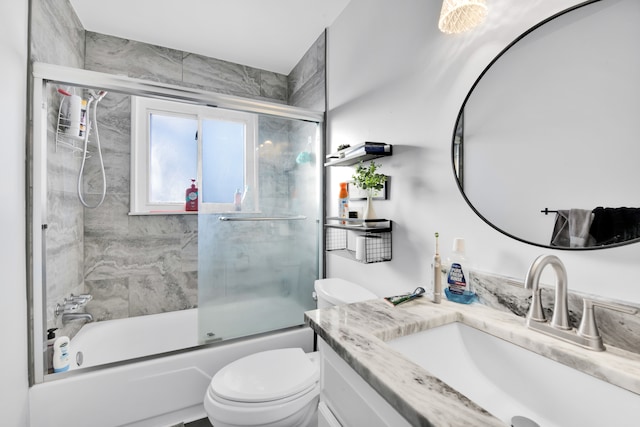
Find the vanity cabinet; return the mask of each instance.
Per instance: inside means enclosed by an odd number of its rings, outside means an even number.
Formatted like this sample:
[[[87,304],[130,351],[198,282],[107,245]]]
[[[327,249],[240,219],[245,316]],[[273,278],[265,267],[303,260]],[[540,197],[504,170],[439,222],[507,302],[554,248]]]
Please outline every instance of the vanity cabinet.
[[[325,251],[333,253],[365,264],[392,260],[392,221],[385,219],[378,219],[368,220],[352,218],[329,217],[325,225]]]
[[[319,414],[319,427],[328,426],[352,427],[356,426],[379,427],[410,427],[410,423],[381,396],[324,341],[319,338],[318,343],[321,362],[321,389],[320,400],[323,410]]]

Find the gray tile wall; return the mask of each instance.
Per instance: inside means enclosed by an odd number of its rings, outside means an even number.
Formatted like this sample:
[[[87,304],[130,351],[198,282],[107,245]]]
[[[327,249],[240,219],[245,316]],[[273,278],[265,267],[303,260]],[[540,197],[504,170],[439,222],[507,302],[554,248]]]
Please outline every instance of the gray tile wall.
[[[84,292],[83,280],[84,272],[84,222],[83,211],[76,194],[76,181],[80,162],[77,154],[67,148],[57,148],[55,143],[56,133],[57,115],[62,96],[57,93],[57,87],[49,87],[47,92],[49,109],[47,139],[47,207],[45,220],[48,227],[46,233],[46,269],[44,277],[46,288],[46,296],[47,328],[61,327],[59,320],[54,317],[55,306],[72,293],[77,294]],[[32,0],[31,29],[31,60],[41,62],[77,68],[84,68],[84,30],[68,1],[58,1]]]
[[[110,92],[100,103],[98,109],[99,132],[107,179],[107,194],[103,206],[94,210],[82,208],[76,194],[76,180],[81,160],[71,151],[55,150],[55,134],[53,125],[49,133],[48,181],[47,286],[48,327],[61,326],[60,320],[53,317],[53,306],[71,293],[90,293],[95,297],[86,308],[98,321],[188,308],[197,306],[197,215],[163,216],[129,216],[130,122],[130,97]],[[38,61],[199,88],[222,93],[324,110],[324,33],[288,76],[274,73],[185,52],[85,31],[67,1],[52,2],[33,0],[32,60]],[[306,135],[301,142],[290,142],[299,130],[287,123],[262,118],[260,122],[260,140],[274,140],[279,156],[260,152],[261,207],[291,208],[287,193],[308,175],[296,171],[295,157],[308,148]],[[94,203],[103,183],[95,152],[85,166],[85,190],[87,201]],[[54,120],[60,96],[51,88],[51,115]],[[72,323],[63,332],[72,336],[79,326]]]

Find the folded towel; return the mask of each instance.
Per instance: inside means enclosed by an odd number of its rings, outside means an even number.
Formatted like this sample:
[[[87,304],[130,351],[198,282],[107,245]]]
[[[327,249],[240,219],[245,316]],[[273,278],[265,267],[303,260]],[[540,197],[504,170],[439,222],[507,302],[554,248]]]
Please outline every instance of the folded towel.
[[[569,228],[569,246],[573,248],[580,247],[592,246],[596,239],[590,236],[590,229],[594,215],[591,210],[579,209],[570,209],[568,218]]]
[[[550,244],[551,246],[566,247],[570,247],[570,236],[568,220],[569,216],[569,210],[557,210],[556,217],[552,234],[552,238]]]
[[[597,207],[594,211],[594,216],[591,227],[590,233],[594,237],[595,241],[594,245],[599,246],[619,243],[640,238],[640,208],[629,208],[625,207],[615,208],[611,208]]]
[[[572,209],[568,210],[558,210],[554,226],[551,242],[551,246],[562,247],[574,247],[572,248],[593,246],[595,240],[590,234],[590,230],[594,215],[591,210],[579,209]]]

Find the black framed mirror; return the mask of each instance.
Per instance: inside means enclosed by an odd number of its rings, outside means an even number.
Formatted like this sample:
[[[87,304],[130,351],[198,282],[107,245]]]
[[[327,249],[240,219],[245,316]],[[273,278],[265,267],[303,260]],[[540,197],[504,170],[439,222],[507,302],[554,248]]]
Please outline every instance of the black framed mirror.
[[[640,38],[640,3],[635,0],[591,0],[562,11],[529,29],[503,50],[482,72],[467,95],[459,112],[452,139],[453,170],[460,190],[471,208],[486,222],[498,231],[520,241],[542,247],[583,250],[618,246],[640,241],[640,191],[635,189],[640,181],[640,55],[635,44]]]

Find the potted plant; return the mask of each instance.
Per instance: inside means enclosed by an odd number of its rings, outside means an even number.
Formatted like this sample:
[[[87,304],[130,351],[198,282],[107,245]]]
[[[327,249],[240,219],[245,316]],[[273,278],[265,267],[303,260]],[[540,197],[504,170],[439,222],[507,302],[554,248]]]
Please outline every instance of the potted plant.
[[[381,167],[373,161],[370,162],[368,167],[365,167],[362,161],[357,166],[354,176],[352,176],[355,186],[367,192],[367,205],[364,214],[364,219],[367,220],[376,218],[374,209],[373,208],[372,198],[376,196],[384,187],[384,183],[387,181],[387,176],[376,172]]]

